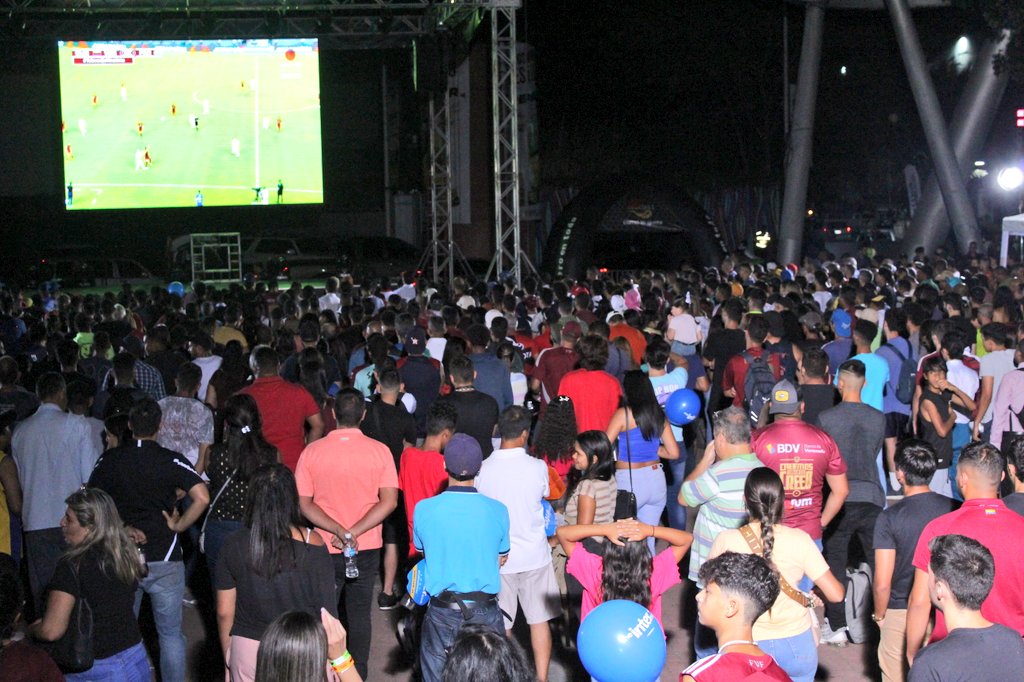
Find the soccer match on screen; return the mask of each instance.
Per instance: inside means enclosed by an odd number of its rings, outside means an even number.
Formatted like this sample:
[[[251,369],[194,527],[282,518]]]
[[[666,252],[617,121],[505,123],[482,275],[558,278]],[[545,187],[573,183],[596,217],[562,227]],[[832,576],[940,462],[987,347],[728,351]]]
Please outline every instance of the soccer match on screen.
[[[126,43],[70,41],[60,43],[60,89],[65,201],[68,210],[297,204],[323,203],[318,45],[315,39],[281,40],[200,40]]]

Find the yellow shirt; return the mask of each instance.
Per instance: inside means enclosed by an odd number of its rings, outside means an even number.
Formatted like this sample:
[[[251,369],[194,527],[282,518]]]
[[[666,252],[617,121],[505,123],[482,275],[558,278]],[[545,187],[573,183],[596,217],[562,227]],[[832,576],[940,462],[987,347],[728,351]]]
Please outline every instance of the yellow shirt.
[[[0,486],[0,553],[12,554],[11,539],[10,515],[7,502],[6,494],[2,486]],[[0,461],[9,456],[0,451]]]
[[[805,531],[775,524],[772,560],[781,575],[795,588],[805,574],[815,581],[829,571],[828,565],[812,539]],[[779,639],[799,635],[811,627],[811,619],[807,609],[780,591],[779,595],[772,607],[753,624],[753,636],[755,641]],[[727,551],[748,554],[752,552],[738,529],[724,531],[717,536],[713,542],[709,558],[713,558]],[[760,524],[754,521],[751,525],[756,535],[760,536]]]

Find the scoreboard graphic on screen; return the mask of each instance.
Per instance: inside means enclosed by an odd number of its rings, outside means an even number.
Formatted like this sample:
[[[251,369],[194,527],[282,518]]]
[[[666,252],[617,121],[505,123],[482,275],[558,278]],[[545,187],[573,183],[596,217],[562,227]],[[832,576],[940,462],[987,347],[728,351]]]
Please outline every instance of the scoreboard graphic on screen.
[[[319,51],[316,39],[268,40],[149,41],[132,43],[69,41],[59,43],[62,148],[66,207],[70,210],[323,203],[319,62]]]

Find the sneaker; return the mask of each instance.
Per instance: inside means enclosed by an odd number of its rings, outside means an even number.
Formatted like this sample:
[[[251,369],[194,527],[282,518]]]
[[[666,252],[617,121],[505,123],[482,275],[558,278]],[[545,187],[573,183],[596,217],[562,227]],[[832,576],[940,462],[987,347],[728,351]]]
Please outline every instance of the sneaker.
[[[400,601],[398,597],[392,594],[382,592],[377,596],[378,609],[386,611],[396,609]]]
[[[846,647],[850,642],[848,635],[848,627],[844,626],[837,630],[832,629],[826,618],[821,629],[821,642],[834,647]]]

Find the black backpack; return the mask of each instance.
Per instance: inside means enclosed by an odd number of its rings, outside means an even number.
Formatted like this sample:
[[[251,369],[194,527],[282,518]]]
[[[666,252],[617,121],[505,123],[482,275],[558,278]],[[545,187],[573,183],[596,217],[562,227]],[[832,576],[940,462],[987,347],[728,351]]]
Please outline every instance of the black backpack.
[[[896,385],[896,397],[898,401],[904,404],[911,404],[916,386],[917,364],[911,351],[910,356],[904,356],[895,345],[887,342],[884,346],[889,347],[897,356],[901,361],[898,378]]]
[[[748,367],[744,384],[744,406],[748,414],[748,419],[752,428],[757,427],[761,421],[765,407],[771,399],[772,391],[777,381],[774,373],[767,360],[769,352],[765,350],[759,358],[754,356],[748,351],[743,351],[742,356]]]

